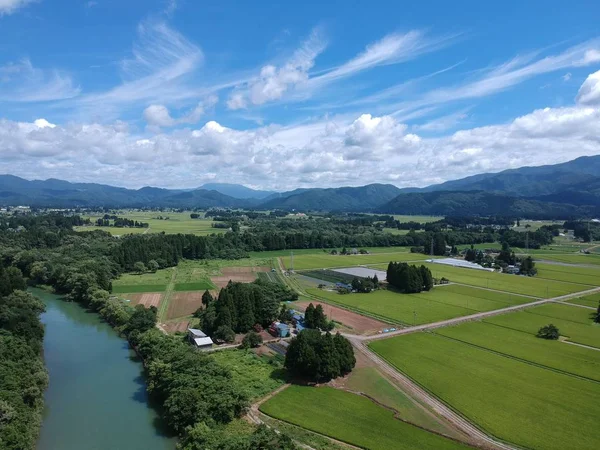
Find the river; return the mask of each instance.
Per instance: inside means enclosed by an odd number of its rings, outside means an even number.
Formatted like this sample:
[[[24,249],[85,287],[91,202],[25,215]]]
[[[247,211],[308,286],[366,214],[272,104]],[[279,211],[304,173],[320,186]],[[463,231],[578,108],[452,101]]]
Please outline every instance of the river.
[[[149,406],[141,364],[124,339],[120,338],[112,328],[101,320],[97,314],[90,313],[76,304],[63,301],[57,296],[38,289],[31,289],[32,293],[43,300],[47,310],[42,316],[42,321],[45,325],[44,356],[50,379],[49,386],[45,394],[45,411],[37,450],[174,450],[176,442],[174,438],[165,436],[160,430],[160,421],[156,411]]]

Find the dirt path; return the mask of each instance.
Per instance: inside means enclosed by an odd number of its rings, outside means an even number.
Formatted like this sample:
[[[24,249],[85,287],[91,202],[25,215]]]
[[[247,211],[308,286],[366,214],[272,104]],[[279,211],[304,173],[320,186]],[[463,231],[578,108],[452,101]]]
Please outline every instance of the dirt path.
[[[559,303],[570,306],[583,308],[595,311],[597,308],[592,307],[578,304],[574,303],[562,302],[556,302]]]
[[[586,345],[573,342],[564,340],[566,341],[560,341],[562,342],[570,345],[574,345],[580,347],[586,348],[591,350],[600,351],[600,348],[598,348]]]
[[[163,295],[163,299],[159,307],[158,314],[157,314],[159,322],[165,322],[167,318],[167,314],[170,298],[175,288],[175,282],[177,271],[176,265],[172,270],[173,270],[169,283],[167,286]]]
[[[482,448],[504,450],[514,450],[512,446],[495,440],[473,425],[467,420],[451,409],[435,397],[424,390],[407,377],[402,374],[395,368],[374,353],[370,351],[362,341],[349,338],[354,347],[375,363],[380,370],[393,379],[400,386],[404,392],[413,397],[417,398],[428,406],[439,415],[445,418],[459,430],[471,438],[475,444]]]

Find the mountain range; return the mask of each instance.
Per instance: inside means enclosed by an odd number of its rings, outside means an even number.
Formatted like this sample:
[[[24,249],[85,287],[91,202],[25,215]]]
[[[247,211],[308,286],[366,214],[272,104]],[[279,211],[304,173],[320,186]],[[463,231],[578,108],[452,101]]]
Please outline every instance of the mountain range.
[[[206,208],[215,207],[297,210],[308,211],[333,211],[374,212],[404,214],[462,215],[476,214],[483,215],[498,214],[539,217],[553,216],[598,215],[600,211],[600,155],[580,158],[561,164],[513,169],[497,173],[485,173],[422,188],[399,188],[389,184],[373,184],[357,187],[323,188],[302,188],[286,192],[260,191],[240,185],[223,183],[209,183],[192,190],[145,187],[136,190],[93,183],[75,183],[54,179],[29,181],[12,175],[0,175],[0,206],[27,205],[41,207],[140,207]]]

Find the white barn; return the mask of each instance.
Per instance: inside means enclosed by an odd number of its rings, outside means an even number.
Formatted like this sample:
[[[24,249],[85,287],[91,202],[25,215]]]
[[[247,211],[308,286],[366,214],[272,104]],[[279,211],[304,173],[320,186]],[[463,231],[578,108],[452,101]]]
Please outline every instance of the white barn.
[[[211,348],[213,344],[212,339],[206,335],[203,331],[198,329],[188,328],[188,337],[191,343],[195,345],[196,348],[203,349]]]

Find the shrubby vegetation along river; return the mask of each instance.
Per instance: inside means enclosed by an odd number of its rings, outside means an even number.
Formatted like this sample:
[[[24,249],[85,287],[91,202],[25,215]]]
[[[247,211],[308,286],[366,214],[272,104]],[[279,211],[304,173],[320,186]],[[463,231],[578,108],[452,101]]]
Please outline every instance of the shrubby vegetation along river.
[[[102,322],[97,314],[89,313],[77,304],[64,302],[58,296],[34,288],[31,292],[43,299],[47,309],[41,318],[45,325],[44,356],[50,378],[50,383],[45,395],[45,413],[37,450],[136,450],[174,450],[176,441],[160,432],[158,414],[149,406],[143,378],[142,366],[124,339],[120,338],[110,326]]]

